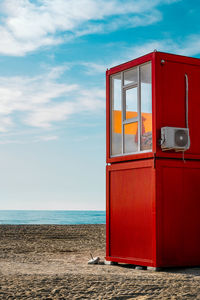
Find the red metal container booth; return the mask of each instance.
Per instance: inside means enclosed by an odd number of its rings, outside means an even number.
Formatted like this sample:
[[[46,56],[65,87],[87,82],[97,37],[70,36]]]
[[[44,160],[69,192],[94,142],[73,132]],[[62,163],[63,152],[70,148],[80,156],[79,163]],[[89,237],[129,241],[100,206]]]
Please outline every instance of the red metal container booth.
[[[107,129],[106,208],[107,212],[106,219],[107,240],[106,245],[106,257],[108,261],[128,263],[144,266],[160,267],[200,265],[200,124],[200,59],[169,54],[156,51],[139,58],[109,69],[106,74],[107,102]]]

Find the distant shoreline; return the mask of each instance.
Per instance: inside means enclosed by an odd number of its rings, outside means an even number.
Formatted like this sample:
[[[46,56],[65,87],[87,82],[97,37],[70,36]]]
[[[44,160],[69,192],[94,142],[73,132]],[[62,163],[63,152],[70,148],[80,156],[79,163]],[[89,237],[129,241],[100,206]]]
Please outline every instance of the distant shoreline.
[[[105,224],[106,220],[106,211],[82,210],[66,210],[68,211],[60,210],[4,210],[0,210],[0,225],[6,224],[13,225],[26,225],[30,224],[35,225],[33,224],[44,225],[42,224],[51,225],[62,225],[95,224]]]

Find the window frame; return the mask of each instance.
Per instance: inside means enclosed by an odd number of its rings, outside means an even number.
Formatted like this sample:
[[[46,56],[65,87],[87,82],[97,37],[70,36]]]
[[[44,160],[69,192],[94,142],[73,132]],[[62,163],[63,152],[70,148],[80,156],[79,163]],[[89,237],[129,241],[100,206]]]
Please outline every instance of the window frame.
[[[110,87],[110,100],[111,98],[110,105],[110,142],[109,140],[110,146],[110,158],[116,158],[122,156],[127,156],[137,154],[147,153],[151,153],[153,150],[153,131],[152,134],[152,144],[151,149],[144,150],[140,150],[141,148],[141,140],[142,136],[141,129],[142,128],[141,119],[141,67],[147,64],[150,64],[151,68],[151,106],[152,112],[150,113],[153,113],[153,109],[152,88],[152,61],[151,60],[145,62],[129,68],[112,74],[109,81]],[[112,152],[112,130],[113,122],[112,124],[113,100],[113,80],[112,78],[118,74],[121,74],[121,104],[122,120],[121,124],[122,128],[122,138],[121,136],[122,142],[122,150],[120,154],[113,155]],[[125,132],[124,128],[126,124],[130,124],[138,122],[138,150],[134,152],[131,152],[125,153]],[[137,117],[129,119],[126,119],[126,91],[133,88],[137,88]],[[133,69],[137,69],[137,83],[124,84],[124,73]],[[153,116],[152,118],[152,127],[153,125]]]

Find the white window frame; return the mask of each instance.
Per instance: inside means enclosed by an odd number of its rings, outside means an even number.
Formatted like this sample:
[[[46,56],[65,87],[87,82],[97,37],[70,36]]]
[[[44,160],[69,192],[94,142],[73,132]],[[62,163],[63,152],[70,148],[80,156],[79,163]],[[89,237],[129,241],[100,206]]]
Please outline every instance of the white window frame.
[[[148,61],[148,62],[129,69],[128,70],[137,69],[137,83],[134,83],[124,84],[124,74],[127,70],[128,69],[125,70],[121,72],[113,74],[113,76],[118,75],[116,74],[121,74],[121,100],[122,122],[122,149],[121,154],[113,155],[111,154],[111,157],[116,157],[128,155],[133,154],[144,153],[153,151],[152,150],[152,148],[147,150],[140,150],[141,148],[141,140],[142,136],[141,129],[141,80],[141,74],[140,67],[146,64],[152,63]],[[125,153],[125,132],[124,128],[126,124],[130,124],[138,122],[138,150],[134,152]],[[137,117],[129,119],[126,119],[126,92],[128,89],[132,89],[133,88],[137,88]],[[110,127],[110,153],[113,153],[112,152],[112,112],[113,110],[112,103],[114,103],[112,97],[113,97],[112,90],[113,92],[112,75],[111,78],[110,84],[111,88],[111,99],[110,104],[111,108],[110,113],[111,126]],[[152,79],[151,81],[151,89],[152,87]],[[152,103],[152,98],[151,101]]]

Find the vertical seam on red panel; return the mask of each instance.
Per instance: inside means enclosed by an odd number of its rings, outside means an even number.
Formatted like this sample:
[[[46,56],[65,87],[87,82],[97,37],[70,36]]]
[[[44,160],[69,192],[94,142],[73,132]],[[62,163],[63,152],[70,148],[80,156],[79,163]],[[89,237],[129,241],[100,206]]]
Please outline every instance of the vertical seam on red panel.
[[[154,201],[155,205],[154,210],[155,208],[154,215],[154,259],[156,267],[157,265],[157,175],[156,162],[156,158],[154,158],[155,162],[154,175]]]
[[[152,149],[155,154],[156,152],[156,52],[153,53],[152,66],[152,137],[153,141],[152,146],[153,149]]]
[[[110,167],[106,166],[106,256],[110,256],[110,187],[109,189],[110,181],[110,173],[109,168]]]
[[[110,78],[108,70],[106,73],[106,159],[107,163],[110,157]]]

